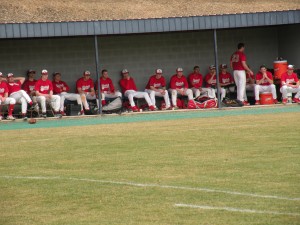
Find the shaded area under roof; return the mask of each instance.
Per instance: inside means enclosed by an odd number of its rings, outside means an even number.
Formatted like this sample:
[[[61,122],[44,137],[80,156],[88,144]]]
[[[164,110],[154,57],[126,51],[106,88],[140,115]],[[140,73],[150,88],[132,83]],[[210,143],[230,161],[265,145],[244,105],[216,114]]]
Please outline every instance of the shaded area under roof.
[[[217,29],[234,28],[249,27],[266,26],[292,24],[300,23],[300,10],[295,10],[291,11],[271,12],[258,13],[236,14],[226,15],[204,16],[183,17],[169,18],[145,19],[121,20],[115,20],[71,22],[40,23],[0,24],[0,38],[4,39],[9,38],[27,38],[50,37],[87,36],[85,35],[115,35],[122,34],[145,33],[164,32],[185,31],[200,30]]]

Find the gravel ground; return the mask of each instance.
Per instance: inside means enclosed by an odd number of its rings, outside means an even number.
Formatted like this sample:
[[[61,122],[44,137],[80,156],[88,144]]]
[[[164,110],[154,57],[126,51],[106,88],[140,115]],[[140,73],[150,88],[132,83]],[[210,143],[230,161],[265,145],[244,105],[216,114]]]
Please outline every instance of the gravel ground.
[[[300,0],[274,0],[270,1],[264,0],[214,0],[150,0],[47,0],[0,0],[0,23],[36,22],[67,21],[107,20],[118,19],[158,18],[165,17],[190,16],[196,15],[199,16],[203,15],[224,14],[275,11],[300,9]]]

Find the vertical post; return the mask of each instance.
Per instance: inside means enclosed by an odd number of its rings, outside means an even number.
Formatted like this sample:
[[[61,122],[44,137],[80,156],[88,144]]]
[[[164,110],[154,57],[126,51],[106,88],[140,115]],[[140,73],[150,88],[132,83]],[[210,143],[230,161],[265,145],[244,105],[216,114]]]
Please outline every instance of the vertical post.
[[[217,91],[218,106],[219,110],[221,107],[220,94],[221,91],[219,87],[220,83],[219,82],[219,70],[218,55],[217,38],[217,32],[215,28],[214,30],[214,54],[215,58],[216,74]]]
[[[102,114],[102,102],[101,95],[99,73],[99,63],[98,48],[98,44],[97,35],[94,36],[95,51],[95,55],[96,71],[96,76],[97,82],[96,80],[97,84],[98,96],[99,107],[98,108],[98,114]]]

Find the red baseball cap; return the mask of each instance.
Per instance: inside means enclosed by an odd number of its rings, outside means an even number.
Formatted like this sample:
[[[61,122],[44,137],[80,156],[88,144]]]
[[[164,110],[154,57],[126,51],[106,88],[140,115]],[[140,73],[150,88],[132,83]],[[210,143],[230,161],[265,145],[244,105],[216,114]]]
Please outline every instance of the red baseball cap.
[[[288,70],[294,70],[294,65],[288,65],[287,69],[288,67]]]
[[[43,69],[41,73],[43,75],[48,75],[48,71],[45,69]]]
[[[7,78],[13,77],[15,75],[12,73],[8,73],[7,76]]]

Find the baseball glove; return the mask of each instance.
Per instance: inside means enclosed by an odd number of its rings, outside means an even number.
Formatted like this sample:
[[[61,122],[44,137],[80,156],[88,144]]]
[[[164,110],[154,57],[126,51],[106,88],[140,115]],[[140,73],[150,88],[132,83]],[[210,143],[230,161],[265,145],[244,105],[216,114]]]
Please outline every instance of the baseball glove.
[[[29,124],[34,124],[38,121],[36,119],[32,118],[31,117],[28,121]]]

